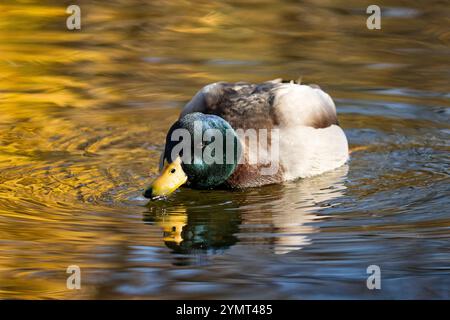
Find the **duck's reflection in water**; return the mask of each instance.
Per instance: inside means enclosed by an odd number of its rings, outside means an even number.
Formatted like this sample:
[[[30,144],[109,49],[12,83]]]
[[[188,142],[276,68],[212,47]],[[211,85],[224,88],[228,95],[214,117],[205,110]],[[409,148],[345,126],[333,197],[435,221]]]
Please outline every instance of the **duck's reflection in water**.
[[[318,230],[313,224],[317,219],[326,217],[320,211],[332,201],[343,195],[345,188],[344,182],[349,168],[345,166],[338,169],[319,176],[294,182],[240,191],[225,191],[221,190],[203,191],[184,189],[166,201],[149,202],[148,211],[144,216],[144,221],[157,226],[161,228],[163,232],[162,239],[167,247],[171,248],[176,253],[192,254],[203,253],[211,254],[222,252],[239,242],[244,245],[261,245],[270,248],[275,254],[283,254],[299,249],[311,243],[310,235]]]
[[[263,198],[249,206],[241,208],[242,214],[241,234],[239,236],[240,241],[244,243],[267,244],[277,254],[284,254],[301,248],[311,243],[311,234],[317,231],[314,221],[327,217],[323,212],[324,207],[330,206],[332,201],[342,196],[346,188],[344,183],[348,170],[348,166],[344,166],[335,170],[319,176],[288,183],[273,189],[266,202]]]
[[[221,252],[234,244],[238,241],[236,235],[239,231],[239,226],[241,222],[238,210],[233,209],[230,203],[218,203],[219,199],[211,200],[208,205],[208,195],[204,194],[194,194],[197,192],[186,189],[180,192],[177,196],[167,202],[150,203],[149,208],[149,212],[145,214],[144,221],[148,222],[161,228],[163,232],[162,237],[166,246],[172,249],[177,253],[216,253]],[[180,193],[188,193],[183,195]]]

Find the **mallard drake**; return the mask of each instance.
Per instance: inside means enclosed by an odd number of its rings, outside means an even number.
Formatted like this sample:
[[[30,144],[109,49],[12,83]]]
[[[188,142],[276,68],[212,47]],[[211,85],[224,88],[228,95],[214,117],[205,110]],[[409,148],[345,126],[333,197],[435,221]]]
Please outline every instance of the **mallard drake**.
[[[261,84],[221,82],[210,84],[201,89],[183,109],[179,118],[168,131],[165,147],[160,160],[160,175],[144,193],[145,197],[152,199],[168,196],[182,185],[186,184],[194,188],[209,189],[220,187],[233,188],[241,188],[254,187],[317,175],[336,168],[344,164],[349,156],[347,139],[338,122],[335,105],[330,96],[315,85],[301,85],[290,81],[272,80]],[[202,138],[195,140],[189,139],[197,135]],[[180,142],[184,142],[186,148],[180,148]],[[209,159],[206,155],[205,151],[209,151]],[[214,145],[213,151],[207,149]],[[256,141],[250,141],[256,135]]]

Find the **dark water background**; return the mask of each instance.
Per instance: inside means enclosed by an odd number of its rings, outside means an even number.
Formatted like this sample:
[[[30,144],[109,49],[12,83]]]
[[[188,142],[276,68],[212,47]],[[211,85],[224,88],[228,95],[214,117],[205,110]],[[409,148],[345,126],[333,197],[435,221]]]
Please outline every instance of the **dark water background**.
[[[450,281],[449,94],[450,15],[448,1],[378,1],[382,9],[382,30],[367,30],[365,9],[374,1],[141,1],[5,1],[0,2],[0,298],[370,298],[449,298]],[[140,193],[155,175],[165,133],[185,103],[203,85],[220,80],[260,82],[280,77],[296,80],[300,75],[305,83],[317,83],[335,99],[341,123],[352,147],[364,147],[353,153],[348,166],[311,179],[243,191],[198,191],[183,189],[167,201],[147,205]],[[65,7],[76,2],[82,9],[82,31],[67,31]],[[77,264],[82,269],[82,290],[66,290],[66,267]],[[366,268],[373,263],[381,268],[382,290],[368,290]]]

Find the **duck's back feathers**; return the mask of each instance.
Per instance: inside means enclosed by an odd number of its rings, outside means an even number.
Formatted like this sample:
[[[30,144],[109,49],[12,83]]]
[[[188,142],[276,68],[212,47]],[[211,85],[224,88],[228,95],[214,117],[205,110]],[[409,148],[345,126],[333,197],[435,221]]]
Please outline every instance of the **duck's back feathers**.
[[[253,84],[241,82],[235,83],[218,82],[208,85],[201,89],[185,107],[181,113],[180,117],[193,112],[199,112],[218,115],[226,120],[235,128],[240,128],[244,129],[251,128],[255,129],[276,127],[307,126],[315,128],[324,128],[334,124],[338,124],[335,106],[329,95],[316,86],[301,85],[293,83],[283,83],[279,79],[259,84]]]
[[[338,125],[336,109],[331,97],[317,86],[300,85],[291,83],[283,83],[278,85],[272,90],[274,95],[273,107],[280,127],[305,126],[316,128],[325,128],[334,125]]]
[[[268,128],[273,127],[274,123],[272,115],[273,109],[273,94],[270,90],[274,88],[274,85],[270,83],[259,85],[241,82],[235,83],[218,82],[213,84],[208,85],[199,91],[183,110],[180,117],[192,112],[199,112],[218,115],[228,121],[233,128],[249,129]]]

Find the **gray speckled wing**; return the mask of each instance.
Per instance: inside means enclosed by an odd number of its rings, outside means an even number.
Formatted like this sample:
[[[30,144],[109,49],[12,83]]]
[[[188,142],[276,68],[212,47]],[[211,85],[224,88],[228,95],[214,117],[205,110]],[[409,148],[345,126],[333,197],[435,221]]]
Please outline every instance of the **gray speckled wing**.
[[[251,128],[255,129],[301,125],[317,128],[324,128],[338,123],[334,104],[331,98],[317,86],[300,85],[293,83],[283,83],[278,79],[260,84],[253,84],[242,82],[233,83],[219,82],[207,85],[198,92],[182,111],[180,117],[192,112],[200,112],[208,114],[214,114],[220,116],[229,122],[234,129],[246,129]]]

